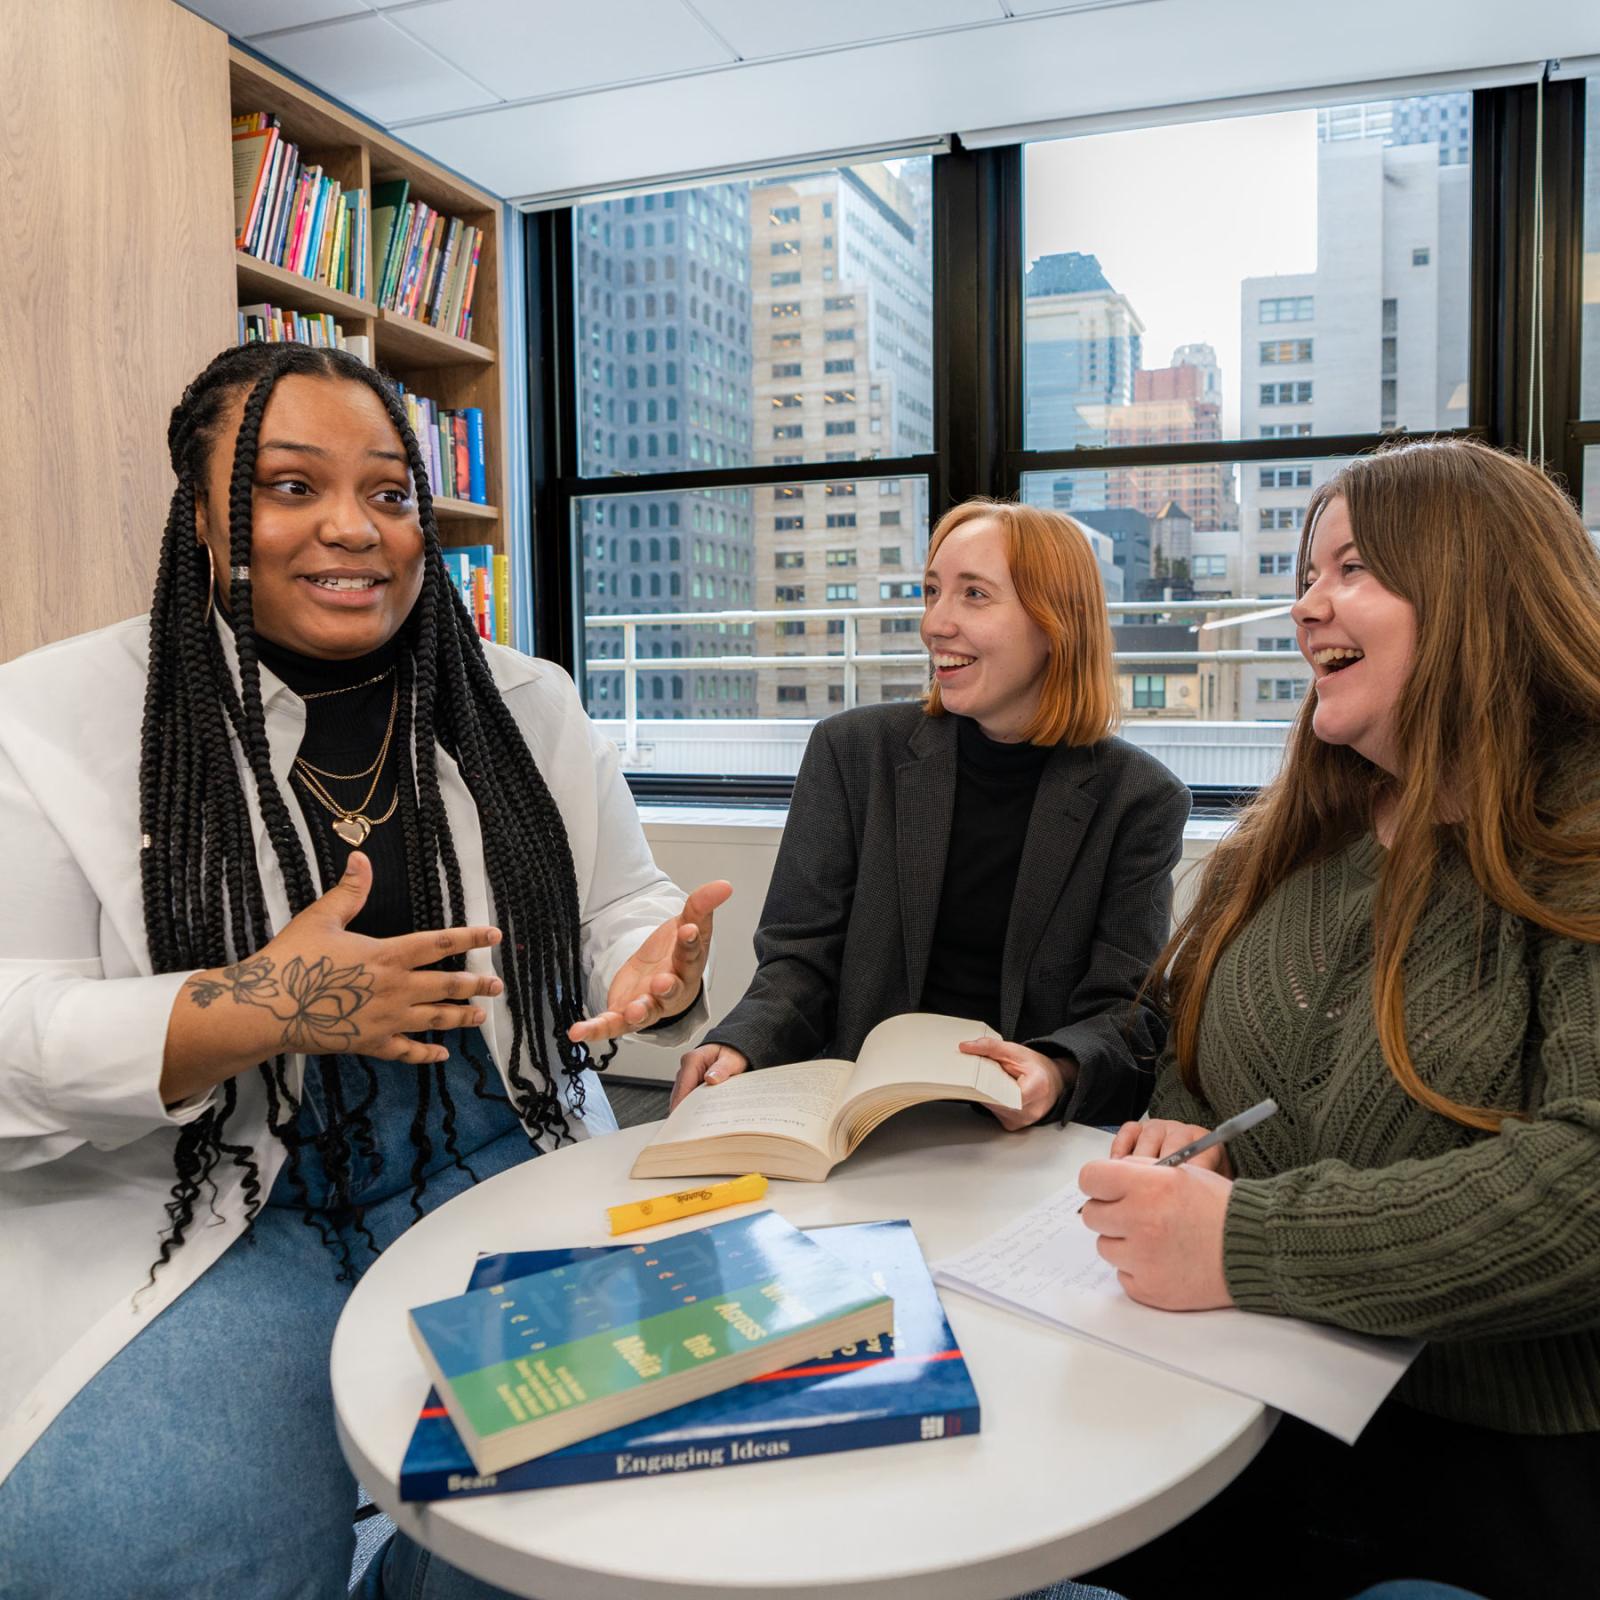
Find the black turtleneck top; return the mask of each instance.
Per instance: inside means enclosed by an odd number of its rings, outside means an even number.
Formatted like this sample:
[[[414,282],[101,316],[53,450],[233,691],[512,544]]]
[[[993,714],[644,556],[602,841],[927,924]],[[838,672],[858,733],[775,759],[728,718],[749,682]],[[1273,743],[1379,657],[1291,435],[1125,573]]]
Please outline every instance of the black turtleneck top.
[[[401,641],[397,638],[367,656],[343,661],[306,657],[257,636],[259,661],[305,701],[307,727],[298,755],[324,772],[351,774],[368,767],[377,755],[394,705]],[[409,894],[404,832],[398,806],[386,821],[374,827],[361,847],[373,865],[373,886],[365,907],[350,925],[354,931],[378,938],[414,932],[417,925]],[[316,860],[311,864],[324,889],[341,875],[352,847],[333,831],[334,816],[294,774],[289,783],[325,868]],[[366,815],[374,820],[388,810],[399,774],[410,769],[393,737]],[[342,805],[357,809],[374,778],[370,775],[360,779],[318,779]]]
[[[1052,747],[991,741],[971,718],[958,717],[958,777],[944,878],[920,1010],[978,1019],[999,1030],[1004,943],[1025,839],[1040,777]]]

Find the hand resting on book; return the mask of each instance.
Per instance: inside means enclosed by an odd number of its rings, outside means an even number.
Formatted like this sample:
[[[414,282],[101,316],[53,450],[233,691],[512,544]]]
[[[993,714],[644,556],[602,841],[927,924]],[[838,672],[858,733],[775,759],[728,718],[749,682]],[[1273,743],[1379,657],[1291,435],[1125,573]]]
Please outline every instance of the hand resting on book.
[[[681,1057],[679,1070],[672,1089],[669,1111],[702,1082],[713,1085],[745,1072],[749,1066],[748,1058],[728,1044],[707,1043],[687,1052]]]
[[[986,1107],[1008,1131],[1019,1131],[1049,1116],[1076,1077],[1078,1065],[1069,1058],[1052,1058],[1023,1045],[991,1037],[980,1037],[960,1043],[959,1049],[964,1053],[983,1056],[993,1061],[1018,1083],[1023,1095],[1020,1111],[998,1106]]]

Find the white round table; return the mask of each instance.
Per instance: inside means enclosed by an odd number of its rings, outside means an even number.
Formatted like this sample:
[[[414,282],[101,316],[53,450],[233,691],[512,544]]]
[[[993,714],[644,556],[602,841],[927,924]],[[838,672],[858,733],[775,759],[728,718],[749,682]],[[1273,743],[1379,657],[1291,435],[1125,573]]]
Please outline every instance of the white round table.
[[[407,1333],[407,1309],[463,1290],[477,1252],[607,1243],[603,1207],[670,1187],[626,1176],[654,1124],[578,1144],[488,1180],[415,1225],[370,1268],[349,1299],[331,1346],[332,1387],[341,1442],[351,1469],[401,1529],[448,1561],[516,1594],[547,1600],[688,1600],[715,1594],[779,1600],[998,1600],[1098,1566],[1173,1526],[1224,1488],[1266,1441],[1277,1415],[1258,1404],[944,1290],[942,1297],[978,1389],[983,1422],[977,1435],[738,1467],[425,1504],[398,1501],[398,1470],[429,1381]],[[1104,1152],[1106,1136],[1073,1126],[1008,1134],[959,1105],[921,1107],[894,1117],[823,1184],[773,1182],[767,1202],[796,1226],[909,1217],[930,1263],[965,1248],[1075,1176],[1081,1162]],[[641,1243],[677,1228],[628,1235]],[[706,1215],[705,1222],[737,1215],[748,1207]]]

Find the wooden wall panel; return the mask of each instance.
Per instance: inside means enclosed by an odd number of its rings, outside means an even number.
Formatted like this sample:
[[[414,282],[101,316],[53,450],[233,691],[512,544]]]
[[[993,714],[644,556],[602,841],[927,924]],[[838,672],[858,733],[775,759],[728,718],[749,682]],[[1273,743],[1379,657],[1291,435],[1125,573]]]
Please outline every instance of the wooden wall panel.
[[[0,573],[0,659],[145,610],[172,485],[165,445],[166,418],[184,385],[234,335],[235,277],[233,264],[227,39],[223,32],[166,0],[0,0],[0,425]]]

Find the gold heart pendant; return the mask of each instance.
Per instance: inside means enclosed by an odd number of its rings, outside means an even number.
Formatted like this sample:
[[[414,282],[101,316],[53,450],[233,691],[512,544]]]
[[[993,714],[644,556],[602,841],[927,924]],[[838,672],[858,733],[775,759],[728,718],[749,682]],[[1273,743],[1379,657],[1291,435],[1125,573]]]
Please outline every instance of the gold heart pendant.
[[[371,823],[363,814],[355,813],[336,819],[332,824],[333,831],[354,849],[360,847],[371,832]]]

